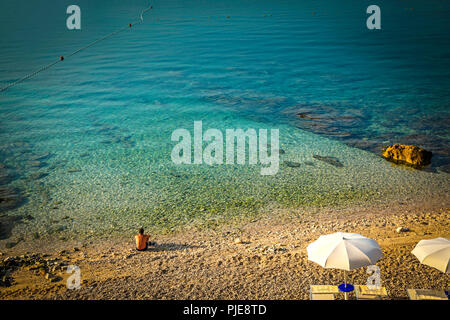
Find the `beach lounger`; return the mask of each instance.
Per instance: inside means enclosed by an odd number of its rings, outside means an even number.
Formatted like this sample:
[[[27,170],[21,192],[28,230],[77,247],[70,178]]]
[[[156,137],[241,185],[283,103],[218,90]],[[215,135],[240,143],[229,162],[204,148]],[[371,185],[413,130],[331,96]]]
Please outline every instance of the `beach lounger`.
[[[449,300],[448,296],[446,295],[445,291],[441,290],[418,289],[407,289],[408,297],[409,295],[410,300]]]
[[[311,294],[310,296],[310,300],[335,300],[335,295],[333,294]]]
[[[355,288],[355,292],[357,300],[381,300],[384,296],[384,298],[388,297],[387,291],[385,287],[371,287],[364,285],[356,285]]]
[[[331,285],[311,285],[310,288],[310,300],[333,300],[335,299],[335,295],[339,293],[339,290],[337,286]]]

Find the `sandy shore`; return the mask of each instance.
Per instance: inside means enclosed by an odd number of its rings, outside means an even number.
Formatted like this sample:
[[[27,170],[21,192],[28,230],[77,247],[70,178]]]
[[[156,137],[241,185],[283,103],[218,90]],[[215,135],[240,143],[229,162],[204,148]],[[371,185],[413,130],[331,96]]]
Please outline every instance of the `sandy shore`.
[[[440,237],[450,238],[450,212],[445,202],[431,205],[412,205],[404,204],[386,205],[368,208],[334,209],[324,209],[312,211],[292,210],[277,210],[240,228],[224,226],[217,230],[201,231],[192,230],[172,235],[151,237],[158,244],[148,252],[135,252],[132,239],[116,239],[98,243],[44,243],[23,244],[13,250],[3,250],[1,259],[29,259],[27,255],[35,253],[41,260],[41,267],[32,265],[19,265],[10,269],[11,286],[0,288],[0,299],[308,299],[310,284],[340,284],[344,276],[341,271],[325,269],[307,260],[306,246],[321,235],[338,231],[359,233],[378,241],[386,256],[376,264],[381,268],[382,285],[386,287],[391,299],[407,299],[406,288],[427,288],[442,289],[450,287],[449,276],[420,263],[410,252],[420,239]],[[81,289],[68,291],[65,280],[70,276],[64,271],[68,264],[79,265],[81,272]],[[365,284],[368,276],[365,269],[358,269],[348,274],[352,284]],[[396,227],[408,227],[410,232],[396,232]],[[240,238],[243,243],[235,243],[236,238]],[[48,277],[42,265],[46,265]]]

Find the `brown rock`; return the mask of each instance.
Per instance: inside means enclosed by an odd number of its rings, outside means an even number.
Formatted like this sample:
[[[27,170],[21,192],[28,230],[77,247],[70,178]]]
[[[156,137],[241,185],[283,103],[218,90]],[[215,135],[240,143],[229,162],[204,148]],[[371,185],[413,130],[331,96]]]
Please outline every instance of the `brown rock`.
[[[409,228],[403,227],[398,227],[396,230],[397,233],[406,232],[410,231]]]
[[[414,167],[422,167],[427,165],[431,163],[432,152],[426,150],[417,146],[409,145],[396,144],[386,147],[383,153],[383,157],[390,161],[397,163],[406,164],[410,165]]]

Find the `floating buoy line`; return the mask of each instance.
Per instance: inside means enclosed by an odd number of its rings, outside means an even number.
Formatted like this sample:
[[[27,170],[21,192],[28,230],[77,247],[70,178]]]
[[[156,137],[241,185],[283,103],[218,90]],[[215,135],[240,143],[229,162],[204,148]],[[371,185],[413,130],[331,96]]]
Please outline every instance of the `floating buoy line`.
[[[102,41],[119,33],[123,31],[131,28],[136,25],[142,24],[144,21],[143,17],[145,13],[153,8],[151,4],[150,6],[142,11],[138,20],[134,22],[130,23],[125,27],[119,29],[108,34],[103,37],[96,40],[83,47],[80,48],[66,56],[61,56],[55,61],[29,74],[28,74],[17,80],[0,89],[0,92],[4,92],[9,88],[14,86],[28,79],[29,79],[63,61],[67,58],[69,58],[86,49]]]

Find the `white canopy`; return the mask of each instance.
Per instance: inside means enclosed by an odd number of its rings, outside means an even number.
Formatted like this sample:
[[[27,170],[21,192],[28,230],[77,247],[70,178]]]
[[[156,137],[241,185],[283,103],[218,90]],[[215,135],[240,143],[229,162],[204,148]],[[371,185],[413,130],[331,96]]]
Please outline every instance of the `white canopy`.
[[[445,273],[450,273],[450,239],[440,237],[435,239],[423,240],[419,241],[419,242],[413,250],[412,252],[418,259],[422,263],[435,268]]]
[[[378,243],[374,240],[355,233],[345,233],[339,232],[337,233],[320,236],[319,239],[307,246],[308,259],[319,264],[320,265],[325,268],[334,268],[348,271],[365,266],[374,265],[378,260],[384,256]]]

